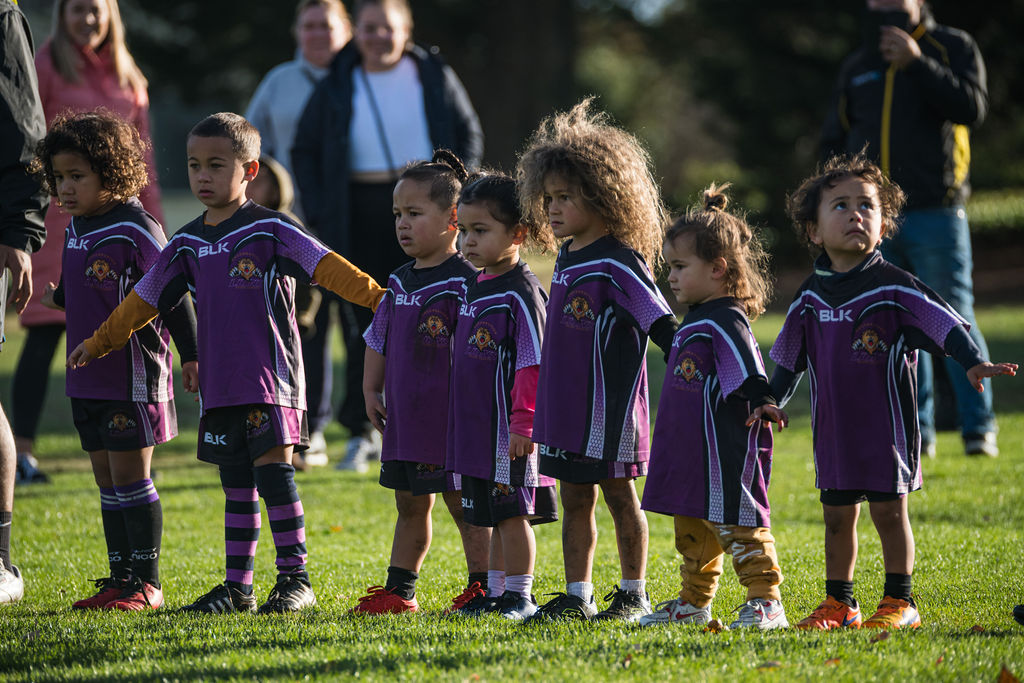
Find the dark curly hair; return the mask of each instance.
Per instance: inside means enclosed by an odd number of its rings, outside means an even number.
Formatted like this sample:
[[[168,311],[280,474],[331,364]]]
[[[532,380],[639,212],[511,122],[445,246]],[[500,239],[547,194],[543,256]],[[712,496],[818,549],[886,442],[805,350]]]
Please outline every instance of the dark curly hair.
[[[554,250],[556,246],[552,234],[536,223],[525,218],[521,211],[517,186],[515,179],[506,174],[494,171],[485,171],[473,175],[462,190],[459,199],[459,205],[484,204],[493,218],[510,229],[519,223],[527,228],[526,246],[531,247],[543,252]]]
[[[818,212],[824,190],[833,188],[842,180],[849,177],[856,177],[875,186],[878,193],[882,223],[882,237],[892,236],[898,228],[896,220],[903,208],[906,198],[901,188],[889,178],[862,151],[856,154],[833,156],[811,176],[804,180],[787,199],[787,212],[793,222],[798,238],[816,255],[822,250],[810,240],[810,233],[818,224]]]
[[[145,156],[147,146],[133,125],[109,110],[99,108],[90,112],[80,113],[63,112],[52,122],[50,130],[36,145],[35,156],[28,169],[51,196],[57,196],[57,184],[54,177],[52,162],[54,156],[60,153],[75,153],[86,159],[99,177],[102,187],[118,199],[123,200],[136,196],[149,182]]]
[[[721,186],[711,185],[704,190],[701,205],[692,207],[666,230],[665,243],[671,243],[682,236],[693,236],[693,253],[706,263],[722,257],[727,265],[723,281],[727,294],[743,303],[748,317],[753,320],[763,313],[771,294],[771,280],[768,270],[769,258],[762,241],[741,214],[725,211],[729,199],[723,192],[731,185],[727,183]]]

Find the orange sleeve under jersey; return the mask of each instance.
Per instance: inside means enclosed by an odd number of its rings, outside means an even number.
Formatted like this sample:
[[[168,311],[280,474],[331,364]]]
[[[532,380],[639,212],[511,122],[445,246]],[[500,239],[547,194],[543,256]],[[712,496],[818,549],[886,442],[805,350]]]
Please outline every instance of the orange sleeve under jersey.
[[[95,358],[99,358],[111,352],[125,346],[133,333],[144,326],[158,315],[159,311],[140,297],[133,289],[100,326],[92,336],[84,342],[86,351]]]
[[[332,291],[341,297],[355,304],[375,310],[386,291],[370,276],[359,269],[349,261],[334,252],[329,252],[318,263],[313,274],[314,281],[321,286]]]

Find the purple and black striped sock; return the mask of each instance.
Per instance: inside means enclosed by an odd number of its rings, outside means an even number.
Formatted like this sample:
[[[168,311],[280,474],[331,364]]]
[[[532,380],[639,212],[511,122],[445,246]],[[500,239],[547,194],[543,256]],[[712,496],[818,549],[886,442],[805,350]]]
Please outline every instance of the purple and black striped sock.
[[[254,559],[257,547],[261,523],[259,500],[251,467],[220,467],[220,477],[225,496],[226,584],[246,594],[251,594],[253,589]]]
[[[114,487],[120,506],[131,549],[130,563],[132,575],[159,588],[159,560],[162,532],[162,506],[157,492],[150,477],[127,485]]]
[[[267,506],[269,520],[277,554],[276,561],[279,575],[290,574],[308,580],[306,569],[307,552],[305,542],[304,513],[294,480],[294,467],[284,463],[272,463],[254,468],[256,485]]]
[[[126,526],[125,519],[115,488],[111,487],[100,487],[101,514],[104,534],[108,553],[108,560],[111,578],[126,580],[131,576],[131,546]]]

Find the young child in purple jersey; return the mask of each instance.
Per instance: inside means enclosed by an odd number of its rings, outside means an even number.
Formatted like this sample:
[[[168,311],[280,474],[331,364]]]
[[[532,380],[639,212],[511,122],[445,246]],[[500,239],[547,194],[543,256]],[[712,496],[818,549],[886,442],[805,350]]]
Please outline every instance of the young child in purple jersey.
[[[531,619],[598,618],[634,621],[651,611],[645,588],[648,529],[632,480],[646,474],[649,451],[649,409],[645,359],[649,337],[667,353],[677,324],[670,308],[654,282],[650,268],[659,258],[666,215],[645,149],[636,138],[609,123],[605,115],[591,112],[589,99],[567,112],[545,120],[531,139],[518,164],[517,174],[524,219],[544,227],[564,242],[557,257],[547,311],[533,437],[539,445],[541,473],[561,480],[562,540],[567,589],[539,609]],[[598,614],[591,579],[597,537],[595,511],[599,488],[613,517],[622,579],[606,598],[612,603]]]
[[[482,270],[464,282],[455,334],[449,463],[462,478],[464,515],[469,524],[492,529],[487,599],[465,606],[463,613],[474,616],[493,611],[515,622],[531,617],[538,609],[532,593],[536,548],[532,525],[558,520],[554,480],[539,473],[536,446],[531,440],[547,295],[519,253],[525,243],[546,249],[554,246],[553,239],[535,223],[527,224],[521,216],[515,180],[503,174],[483,174],[464,187],[458,204],[458,225],[463,255]]]
[[[252,571],[260,524],[259,497],[265,501],[277,555],[278,580],[259,609],[261,613],[293,612],[316,604],[306,566],[304,511],[294,482],[293,451],[307,444],[303,366],[294,309],[293,286],[296,279],[316,282],[356,304],[375,308],[384,292],[371,278],[330,250],[286,216],[245,200],[245,188],[259,171],[260,136],[254,127],[238,114],[219,113],[200,121],[189,134],[187,147],[190,188],[208,211],[174,234],[156,263],[95,333],[69,354],[68,366],[76,369],[127,343],[135,330],[189,291],[195,297],[198,320],[199,384],[202,412],[199,428],[198,459],[218,465],[225,498],[226,581],[182,609],[192,612],[217,613],[256,610]]]
[[[466,589],[452,601],[449,611],[456,611],[480,595],[487,580],[487,554],[490,532],[464,522],[459,478],[447,469],[452,341],[463,282],[476,271],[456,250],[456,200],[468,173],[456,156],[445,150],[436,151],[432,161],[413,164],[402,173],[393,194],[396,235],[403,252],[415,259],[391,273],[386,294],[365,334],[364,394],[369,420],[383,436],[380,485],[394,490],[398,514],[385,586],[372,586],[352,611],[357,614],[380,614],[418,611],[415,585],[432,539],[431,509],[439,492],[461,534],[469,575]]]
[[[789,196],[788,208],[799,235],[818,253],[814,273],[801,285],[770,355],[778,363],[770,385],[784,405],[804,372],[810,373],[815,468],[825,524],[825,601],[796,626],[809,629],[848,627],[903,628],[920,626],[921,620],[912,597],[914,540],[908,515],[907,493],[921,487],[920,440],[916,401],[916,362],[918,349],[951,356],[966,369],[969,381],[981,392],[981,378],[1015,374],[1016,364],[987,362],[968,335],[964,320],[920,280],[883,260],[878,248],[883,238],[893,233],[904,198],[903,192],[863,155],[833,158]],[[853,576],[857,553],[856,523],[862,501],[868,500],[872,520],[880,537],[885,571],[884,595],[875,614],[861,624],[860,610],[853,596]]]
[[[97,581],[98,593],[74,603],[76,609],[146,610],[160,608],[164,602],[159,573],[163,510],[149,470],[155,445],[169,440],[178,434],[171,376],[170,330],[181,354],[184,386],[193,393],[198,387],[195,317],[189,297],[182,295],[163,315],[146,323],[126,349],[113,353],[81,372],[67,372],[66,389],[82,448],[88,452],[100,494],[102,521],[111,575]],[[66,310],[68,342],[77,345],[102,323],[155,263],[166,241],[161,225],[143,209],[136,196],[148,181],[144,144],[134,126],[111,113],[101,110],[70,116],[59,116],[38,145],[32,168],[43,185],[72,218],[66,230],[60,283],[46,286],[43,304]]]
[[[760,407],[766,418],[778,418],[781,414],[770,391],[763,362],[749,322],[763,312],[770,291],[766,252],[743,217],[726,211],[725,187],[711,186],[704,192],[702,207],[691,209],[667,230],[664,247],[669,284],[677,300],[690,307],[672,343],[654,431],[649,473],[643,499],[643,509],[674,516],[676,548],[683,557],[680,597],[659,604],[653,613],[640,618],[640,625],[708,623],[725,553],[730,554],[739,581],[747,590],[746,601],[731,627],[752,627],[765,630],[788,626],[779,591],[782,578],[769,521],[770,509],[767,492],[771,473],[772,433],[766,420],[747,420],[752,407]]]

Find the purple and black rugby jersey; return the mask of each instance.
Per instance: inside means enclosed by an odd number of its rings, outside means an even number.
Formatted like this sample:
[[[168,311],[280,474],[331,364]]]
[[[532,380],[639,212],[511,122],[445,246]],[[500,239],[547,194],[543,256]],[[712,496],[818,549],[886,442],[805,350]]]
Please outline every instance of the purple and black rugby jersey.
[[[398,460],[444,466],[447,457],[452,340],[457,321],[463,282],[477,270],[458,252],[437,267],[416,269],[411,262],[394,271],[389,278],[387,290],[364,337],[368,346],[386,357],[385,398],[387,413],[381,457],[382,461]]]
[[[156,262],[166,241],[162,228],[135,197],[101,215],[90,217],[73,217],[66,231],[62,263],[62,272],[68,348],[74,348],[94,332]],[[173,399],[172,357],[169,332],[158,316],[135,333],[125,347],[74,371],[66,373],[66,394],[75,398],[142,402],[165,402]],[[179,297],[169,305],[177,304]]]
[[[184,292],[191,291],[196,306],[200,385],[203,410],[227,406],[264,403],[305,410],[304,373],[294,307],[294,278],[309,282],[318,263],[330,250],[287,217],[248,201],[230,218],[215,226],[205,225],[201,216],[185,226],[172,237],[156,264],[135,288],[142,299],[162,312],[174,305]]]
[[[935,293],[908,273],[885,261],[877,251],[851,272],[839,273],[829,270],[827,256],[819,257],[814,274],[800,287],[769,356],[782,367],[796,373],[806,371],[810,382],[816,482],[819,489],[859,489],[883,492],[904,493],[921,487],[920,438],[917,414],[916,365],[918,348],[944,355],[943,345],[952,328],[967,323]]]
[[[738,391],[748,378],[760,376],[767,380],[763,360],[741,303],[732,298],[721,298],[691,308],[673,340],[654,429],[650,464],[642,507],[653,512],[690,516],[718,523],[768,528],[770,512],[767,491],[771,474],[772,430],[757,421],[751,428],[744,425],[751,411],[748,398]]]
[[[512,391],[516,371],[540,364],[542,340],[547,297],[539,282],[525,262],[520,261],[511,271],[480,282],[475,275],[465,281],[453,345],[452,406],[448,470],[501,484],[532,487],[553,485],[553,479],[539,475],[536,447],[529,456],[511,460],[508,455],[512,407]]]
[[[609,235],[576,252],[563,246],[557,258],[551,289],[539,379],[533,441],[594,459],[627,463],[646,462],[649,455],[649,408],[645,357],[650,326],[672,311],[653,281],[649,268],[640,255]]]

